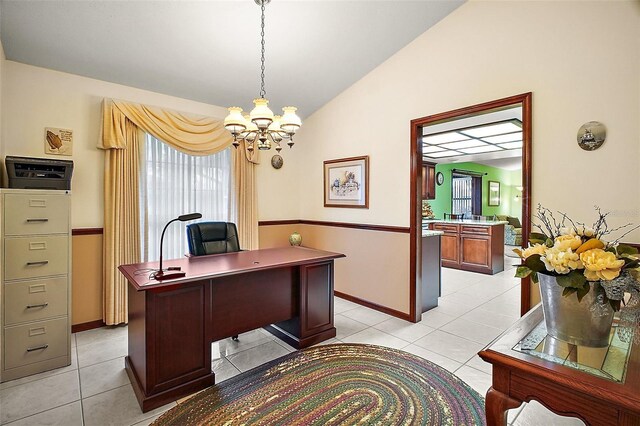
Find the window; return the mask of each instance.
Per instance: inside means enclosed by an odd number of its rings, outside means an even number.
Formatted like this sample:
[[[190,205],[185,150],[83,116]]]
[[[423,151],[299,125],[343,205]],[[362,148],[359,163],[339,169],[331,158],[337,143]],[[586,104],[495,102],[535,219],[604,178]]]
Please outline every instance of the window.
[[[472,180],[471,176],[459,175],[454,174],[452,178],[452,214],[464,214],[466,218],[470,218],[472,214]]]
[[[452,199],[452,208],[451,212],[454,214],[463,214],[466,219],[472,218],[472,215],[482,215],[482,179],[480,175],[470,174],[457,172],[453,172],[452,177],[451,195]]]
[[[229,148],[211,156],[192,156],[176,150],[147,133],[145,141],[144,165],[141,180],[141,231],[142,257],[145,262],[159,259],[160,238],[164,226],[171,220],[183,214],[197,212],[203,215],[202,221],[229,221],[231,198],[231,157]],[[189,222],[175,222],[167,228],[163,245],[164,259],[183,257],[188,251],[186,232],[186,226]]]

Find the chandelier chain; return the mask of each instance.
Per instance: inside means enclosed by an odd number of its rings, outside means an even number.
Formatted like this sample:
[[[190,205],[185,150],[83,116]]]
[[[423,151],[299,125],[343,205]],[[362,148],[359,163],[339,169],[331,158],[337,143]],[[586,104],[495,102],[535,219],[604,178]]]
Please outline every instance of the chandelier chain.
[[[265,34],[265,6],[272,0],[254,0],[255,3],[261,7],[261,25],[260,32],[261,42],[260,75],[261,79],[259,97],[253,101],[255,106],[248,115],[244,115],[241,107],[229,107],[229,114],[224,121],[224,127],[233,135],[233,144],[237,149],[243,140],[246,144],[246,149],[253,152],[254,148],[261,150],[269,150],[274,144],[278,153],[282,149],[281,142],[285,141],[290,148],[294,145],[293,137],[302,123],[300,118],[296,113],[297,108],[292,106],[282,108],[282,116],[276,115],[269,109],[265,86],[265,53],[266,49]]]
[[[260,98],[266,98],[265,81],[265,34],[264,30],[265,26],[265,4],[264,0],[261,4],[261,13],[262,11],[261,18],[261,83]]]

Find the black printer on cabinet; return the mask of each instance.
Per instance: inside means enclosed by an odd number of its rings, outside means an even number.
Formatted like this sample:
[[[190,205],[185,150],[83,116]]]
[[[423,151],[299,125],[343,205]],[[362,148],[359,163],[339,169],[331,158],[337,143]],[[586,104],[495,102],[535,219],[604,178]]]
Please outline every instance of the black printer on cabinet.
[[[5,164],[8,177],[9,188],[31,189],[70,190],[73,167],[73,161],[42,158],[19,157],[7,156],[5,159]]]

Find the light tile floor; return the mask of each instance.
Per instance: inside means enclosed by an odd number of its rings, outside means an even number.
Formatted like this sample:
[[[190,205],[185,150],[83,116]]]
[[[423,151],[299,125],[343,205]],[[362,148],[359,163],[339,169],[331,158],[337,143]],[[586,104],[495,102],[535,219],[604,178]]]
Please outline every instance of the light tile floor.
[[[421,323],[413,324],[341,299],[335,298],[335,322],[338,337],[323,343],[369,343],[401,349],[431,361],[451,371],[484,396],[491,383],[491,367],[475,354],[519,318],[520,291],[517,280],[513,279],[513,259],[506,257],[506,270],[502,273],[491,276],[443,268],[442,293],[438,307],[423,314]],[[72,340],[72,364],[68,367],[0,384],[0,423],[15,426],[54,425],[136,425],[148,425],[176,402],[147,413],[141,413],[124,368],[124,357],[127,351],[127,327],[106,327],[75,334]],[[228,339],[212,344],[212,367],[219,382],[293,351],[291,347],[260,328],[241,335],[239,343]],[[515,425],[579,425],[584,423],[576,419],[556,416],[538,403],[530,403],[509,412],[509,423]]]

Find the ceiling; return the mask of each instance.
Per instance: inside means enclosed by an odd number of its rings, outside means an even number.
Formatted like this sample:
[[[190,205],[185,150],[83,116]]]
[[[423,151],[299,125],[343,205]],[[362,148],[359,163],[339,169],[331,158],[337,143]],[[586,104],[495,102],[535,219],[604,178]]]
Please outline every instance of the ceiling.
[[[428,158],[435,159],[472,154],[513,150],[522,150],[522,123],[516,119],[490,123],[472,127],[458,129],[423,137],[423,155]]]
[[[473,161],[477,163],[493,167],[511,171],[522,170],[522,158],[521,154],[516,156],[508,158],[482,159],[477,159]]]
[[[516,106],[487,111],[430,125],[424,127],[422,132],[423,160],[440,163],[473,162],[508,170],[518,170],[522,168],[522,106]]]
[[[252,108],[251,100],[259,94],[260,58],[260,8],[251,0],[208,1],[162,0],[130,1],[102,0],[0,0],[0,34],[6,59],[222,106],[239,106],[247,110]],[[298,106],[300,116],[308,116],[461,5],[465,0],[357,1],[298,1],[273,0],[266,8],[266,88],[271,107],[275,112],[288,105]]]

